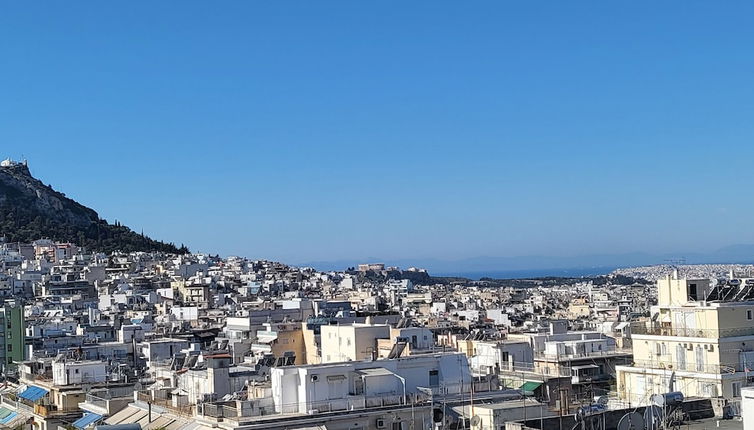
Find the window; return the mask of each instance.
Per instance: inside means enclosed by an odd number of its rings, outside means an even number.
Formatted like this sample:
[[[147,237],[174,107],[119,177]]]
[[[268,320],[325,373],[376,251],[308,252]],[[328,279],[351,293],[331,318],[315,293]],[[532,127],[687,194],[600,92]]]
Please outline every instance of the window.
[[[746,310],[747,320],[751,320],[754,319],[754,312],[751,310]]]
[[[693,283],[689,284],[689,285],[688,294],[689,292],[688,297],[689,299],[694,301],[698,300],[697,288],[697,284]]]
[[[437,370],[430,370],[429,373],[429,383],[430,387],[434,387],[439,386],[439,371]]]
[[[7,348],[8,352],[12,352],[13,351],[12,346],[14,345],[8,345]]]
[[[79,374],[79,369],[75,369],[75,374]]]
[[[677,344],[676,347],[676,361],[677,369],[682,370],[686,370],[686,348],[681,344]]]
[[[717,385],[714,383],[699,381],[698,390],[701,396],[710,398],[713,397],[717,397]]]
[[[704,372],[705,370],[704,350],[702,349],[701,345],[697,345],[696,348],[695,352],[696,358],[696,371],[700,372]]]
[[[733,382],[732,385],[732,389],[733,397],[741,397],[741,382]]]

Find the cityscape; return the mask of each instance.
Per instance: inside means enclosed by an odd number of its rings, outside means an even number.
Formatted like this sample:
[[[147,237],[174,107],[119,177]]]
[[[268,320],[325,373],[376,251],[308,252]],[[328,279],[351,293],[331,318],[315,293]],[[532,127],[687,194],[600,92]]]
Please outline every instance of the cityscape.
[[[0,387],[0,430],[754,430],[754,182],[750,178],[754,136],[754,2],[739,1],[596,2],[292,0],[267,1],[43,1],[0,4]]]
[[[219,429],[480,429],[608,426],[599,420],[613,420],[618,427],[637,417],[659,428],[740,417],[754,359],[754,279],[751,264],[663,265],[620,269],[590,278],[474,279],[434,277],[423,268],[399,268],[372,261],[338,271],[323,271],[271,261],[196,253],[138,235],[143,241],[135,243],[127,227],[108,247],[138,247],[142,250],[95,252],[74,243],[44,238],[0,242],[0,294],[4,303],[0,313],[0,370],[4,381],[0,397],[0,424],[12,428],[87,430],[91,428],[198,430]],[[0,183],[5,193],[3,209],[29,193],[42,210],[52,207],[62,220],[76,203],[33,178],[27,162],[8,159],[0,163]],[[20,213],[4,213],[1,222],[19,224]],[[40,234],[59,231],[56,223]],[[104,246],[101,237],[92,247]]]

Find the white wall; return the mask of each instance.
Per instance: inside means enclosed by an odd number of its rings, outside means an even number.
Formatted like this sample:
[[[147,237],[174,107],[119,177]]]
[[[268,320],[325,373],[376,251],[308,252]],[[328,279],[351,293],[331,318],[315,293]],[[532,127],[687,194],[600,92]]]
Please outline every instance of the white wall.
[[[754,430],[754,387],[745,387],[741,389],[742,396],[742,400],[741,402],[742,410],[741,412],[743,420],[743,430]]]

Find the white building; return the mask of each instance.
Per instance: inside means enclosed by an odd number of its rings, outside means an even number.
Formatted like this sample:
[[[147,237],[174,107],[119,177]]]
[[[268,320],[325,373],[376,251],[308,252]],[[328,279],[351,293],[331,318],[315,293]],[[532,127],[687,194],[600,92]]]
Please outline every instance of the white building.
[[[62,386],[73,384],[92,383],[98,383],[105,382],[107,378],[106,363],[99,361],[72,361],[70,362],[63,359],[53,361],[52,365],[53,377],[53,382],[55,385]]]
[[[377,339],[386,339],[390,337],[390,326],[353,323],[345,325],[322,325],[321,330],[322,363],[328,363],[371,359],[377,356],[378,346]]]
[[[404,403],[404,392],[409,398],[429,389],[438,394],[442,393],[450,395],[469,392],[471,379],[467,360],[464,354],[457,353],[441,353],[410,356],[389,360],[367,361],[301,366],[279,367],[271,369],[272,392],[276,413],[305,413],[341,410],[361,409],[374,406]]]

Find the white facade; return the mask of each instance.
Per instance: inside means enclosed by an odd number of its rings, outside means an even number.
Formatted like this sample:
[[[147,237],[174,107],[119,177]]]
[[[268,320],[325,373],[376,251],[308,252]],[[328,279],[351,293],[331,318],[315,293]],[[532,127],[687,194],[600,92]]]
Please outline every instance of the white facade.
[[[53,384],[63,386],[72,384],[93,383],[105,382],[107,378],[106,367],[105,362],[95,361],[67,362],[63,360],[52,362],[53,378]]]
[[[741,414],[743,421],[743,430],[754,430],[754,387],[746,387],[741,390]]]
[[[280,367],[271,369],[272,392],[276,412],[287,413],[307,413],[311,411],[327,411],[357,409],[385,404],[402,404],[404,389],[407,397],[421,393],[418,387],[430,389],[437,393],[455,394],[469,391],[471,379],[467,360],[464,354],[456,353],[446,353],[409,356],[397,359],[372,361],[359,361],[321,365]]]
[[[390,327],[387,325],[380,325],[358,324],[357,323],[345,325],[325,325],[321,327],[321,335],[322,363],[329,363],[369,359],[377,355],[377,339],[388,339],[390,336]]]

